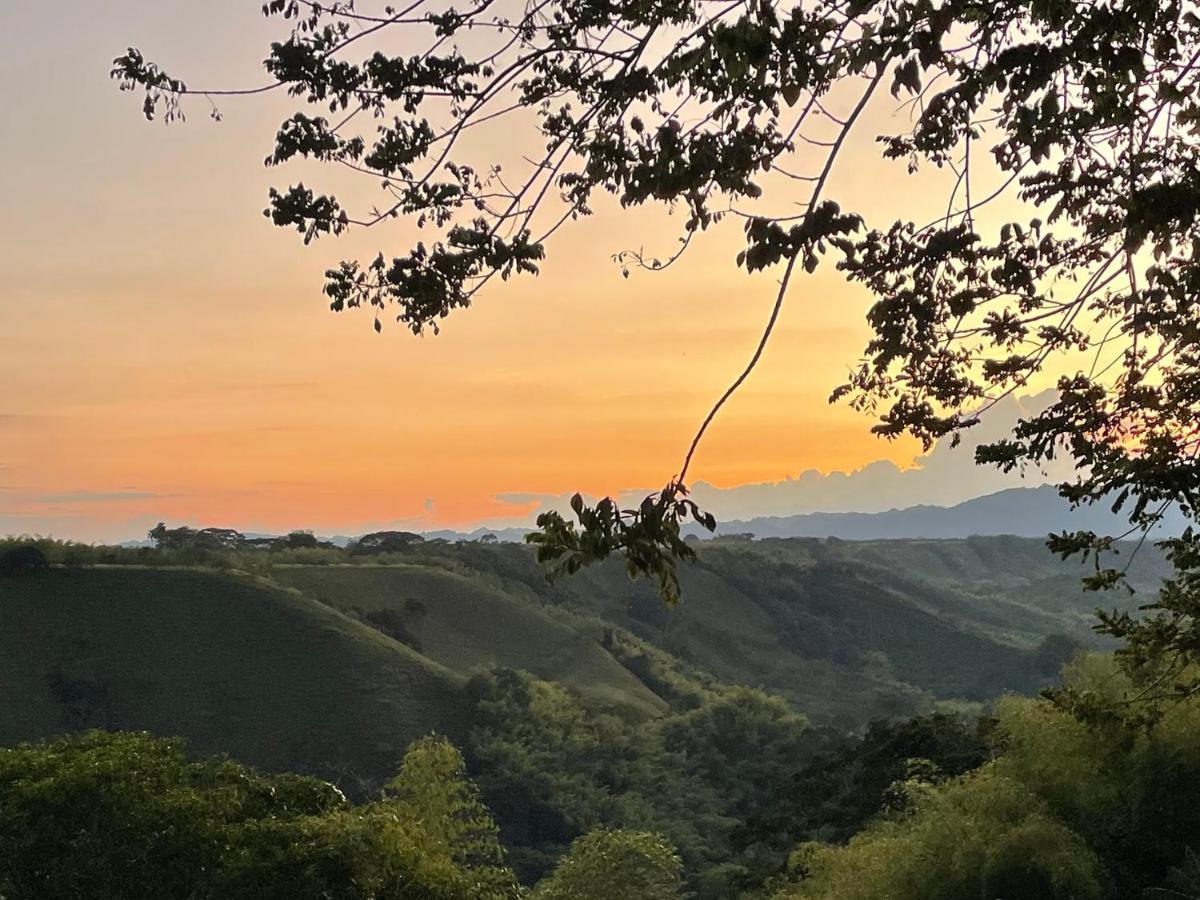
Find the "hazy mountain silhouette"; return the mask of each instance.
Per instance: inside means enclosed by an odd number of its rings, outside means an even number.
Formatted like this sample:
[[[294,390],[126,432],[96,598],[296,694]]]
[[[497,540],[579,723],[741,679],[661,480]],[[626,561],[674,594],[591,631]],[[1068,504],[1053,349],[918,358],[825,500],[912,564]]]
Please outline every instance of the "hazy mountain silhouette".
[[[750,533],[757,537],[833,537],[850,540],[901,538],[958,538],[974,535],[1011,535],[1037,537],[1066,530],[1092,530],[1098,533],[1119,534],[1128,528],[1127,521],[1104,504],[1074,509],[1059,496],[1055,487],[1047,486],[1008,489],[969,500],[949,507],[922,505],[873,513],[812,513],[790,516],[761,517],[719,523],[718,534]],[[1164,521],[1160,528],[1164,533],[1182,530],[1184,520],[1176,516]],[[703,537],[701,529],[691,530]]]

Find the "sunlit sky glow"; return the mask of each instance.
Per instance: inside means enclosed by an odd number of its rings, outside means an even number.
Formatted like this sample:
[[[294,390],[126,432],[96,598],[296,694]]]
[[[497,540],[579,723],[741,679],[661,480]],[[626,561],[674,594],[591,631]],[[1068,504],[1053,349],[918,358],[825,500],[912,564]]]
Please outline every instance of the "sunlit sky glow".
[[[223,122],[209,121],[202,99],[193,102],[183,126],[144,122],[136,98],[118,93],[106,75],[113,56],[133,44],[193,83],[242,86],[263,82],[260,61],[280,25],[260,18],[257,0],[181,4],[126,0],[43,4],[14,0],[0,5],[0,81],[7,89],[0,129],[0,187],[5,212],[0,263],[0,532],[48,533],[85,540],[135,538],[158,519],[266,531],[303,527],[350,533],[374,527],[430,528],[523,519],[537,503],[504,502],[514,494],[554,495],[577,489],[596,494],[659,486],[676,471],[696,424],[750,354],[772,301],[775,273],[750,278],[732,264],[741,239],[736,221],[699,240],[677,268],[623,280],[610,254],[633,245],[668,255],[679,224],[659,211],[602,212],[558,234],[541,275],[490,286],[474,308],[449,318],[440,337],[415,338],[395,326],[375,335],[369,314],[331,314],[320,292],[323,270],[344,256],[405,251],[414,231],[407,225],[307,247],[260,216],[268,185],[321,180],[321,172],[263,169],[277,120],[293,108],[286,98],[222,103]],[[796,283],[760,369],[719,418],[694,463],[693,477],[721,487],[782,480],[810,469],[850,471],[882,458],[907,467],[920,448],[872,438],[867,418],[825,400],[863,347],[866,296],[828,267]],[[895,103],[888,99],[845,162],[831,196],[890,219],[908,208],[915,219],[946,201],[938,176],[906,180],[902,164],[882,163],[869,138],[884,127]]]

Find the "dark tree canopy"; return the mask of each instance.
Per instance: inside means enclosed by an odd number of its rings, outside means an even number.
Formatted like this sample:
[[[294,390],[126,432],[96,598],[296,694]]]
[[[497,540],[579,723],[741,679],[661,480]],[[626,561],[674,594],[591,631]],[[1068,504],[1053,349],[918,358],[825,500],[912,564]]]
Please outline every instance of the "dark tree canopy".
[[[36,545],[30,543],[17,545],[0,555],[0,574],[25,574],[46,571],[49,567],[49,563],[43,551]]]
[[[402,531],[385,531],[371,533],[360,537],[349,545],[349,551],[355,555],[378,554],[403,551],[415,545],[424,541],[423,537],[415,533]]]
[[[245,543],[245,537],[236,530],[224,528],[206,528],[197,530],[186,526],[170,528],[161,522],[148,532],[148,537],[153,540],[158,548],[162,549],[195,551],[200,550],[211,550],[215,551],[236,549]]]
[[[915,0],[817,0],[789,5],[756,0],[530,0],[526,5],[477,0],[461,10],[440,0],[417,0],[402,8],[271,0],[262,8],[282,29],[264,62],[269,83],[245,92],[207,91],[169,75],[134,49],[115,60],[113,75],[124,89],[143,92],[145,116],[180,117],[188,94],[287,92],[298,110],[279,126],[268,166],[302,157],[362,176],[381,190],[379,207],[361,212],[301,183],[271,191],[267,216],[310,240],[406,216],[430,236],[411,247],[330,268],[324,290],[334,311],[361,306],[416,333],[433,330],[493,279],[535,274],[556,233],[607,193],[624,205],[664,204],[681,213],[678,249],[660,259],[614,247],[624,268],[662,269],[681,259],[695,234],[728,219],[744,228],[745,246],[730,265],[779,273],[775,308],[749,363],[702,424],[677,473],[637,509],[575,501],[576,523],[547,512],[533,537],[543,562],[564,572],[615,553],[625,556],[631,574],[652,575],[668,601],[679,596],[675,562],[695,553],[678,532],[685,517],[716,524],[687,499],[688,464],[712,417],[754,368],[794,279],[830,264],[870,291],[872,337],[850,379],[833,394],[876,416],[879,435],[953,440],[991,405],[1041,372],[1060,374],[1056,401],[1004,440],[978,450],[979,461],[1014,470],[1066,454],[1080,474],[1061,490],[1072,502],[1113,502],[1143,534],[1172,503],[1193,518],[1200,498],[1200,320],[1194,298],[1200,278],[1200,171],[1195,130],[1200,119],[1200,21],[1194,4],[1169,0]],[[1184,671],[1200,652],[1200,545],[1190,532],[1168,543],[1181,572],[1142,621],[1106,616],[1101,627],[1128,640],[1128,656],[1168,689],[1196,690]],[[848,144],[871,141],[904,172],[951,172],[944,214],[932,221],[870,221],[867,210],[843,209],[828,192]],[[863,110],[888,93],[911,114],[902,133],[876,135],[862,130]],[[1100,567],[1110,537],[1076,533],[1053,538],[1056,551],[1097,555],[1096,588],[1118,582],[1121,571]],[[539,150],[518,172],[499,164],[496,123]],[[1016,221],[988,221],[1000,197],[1018,201]]]
[[[352,806],[335,786],[304,775],[261,773],[223,757],[192,758],[180,739],[157,738],[146,733],[85,733],[0,750],[0,895],[13,900],[75,900],[79,898],[187,898],[191,900],[407,900],[515,900],[524,894],[506,865],[496,827],[466,776],[461,754],[443,739],[427,738],[413,744],[404,755],[399,773],[377,800]]]

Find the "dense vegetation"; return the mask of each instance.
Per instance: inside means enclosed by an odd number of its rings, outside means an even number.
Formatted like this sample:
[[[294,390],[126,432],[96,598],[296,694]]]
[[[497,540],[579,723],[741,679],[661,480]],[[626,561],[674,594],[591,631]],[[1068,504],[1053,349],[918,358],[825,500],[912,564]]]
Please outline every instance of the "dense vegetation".
[[[165,541],[160,548],[101,548],[50,542],[7,542],[2,551],[34,547],[46,566],[15,568],[0,577],[0,677],[13,688],[0,703],[0,744],[93,728],[179,733],[199,753],[226,752],[243,762],[332,781],[353,800],[338,820],[360,822],[374,814],[408,747],[437,731],[460,749],[480,801],[493,818],[512,876],[547,897],[577,897],[605,859],[650,891],[686,890],[703,899],[794,889],[809,842],[860,841],[912,811],[917,784],[943,783],[1012,755],[1011,703],[994,726],[986,705],[1009,686],[1033,693],[1085,639],[1088,603],[1071,568],[1045,555],[1036,541],[1003,538],[897,542],[719,540],[701,548],[698,566],[684,574],[689,602],[665,611],[649,588],[608,567],[591,568],[570,582],[547,586],[528,548],[517,545],[379,539],[379,548],[338,548],[298,539],[245,544],[225,535],[226,545]],[[1154,555],[1138,556],[1132,579],[1148,587],[1164,566]],[[1156,884],[1185,840],[1176,839],[1138,884]],[[926,714],[857,728],[875,717]],[[367,842],[362,853],[392,853]],[[896,627],[871,627],[878,615]],[[943,666],[927,663],[940,650]]]
[[[179,741],[156,739],[145,734],[90,734],[0,751],[0,896],[8,900],[138,900],[154,898],[210,898],[214,900],[360,900],[366,896],[382,900],[502,900],[519,896],[518,884],[506,867],[496,828],[465,776],[461,757],[449,743],[431,739],[415,742],[379,798],[355,807],[325,781],[293,775],[264,775],[222,758],[188,759]]]
[[[840,847],[804,845],[795,852],[790,866],[799,883],[779,890],[778,896],[848,900],[925,900],[996,897],[1041,900],[1152,896],[1200,897],[1194,853],[1200,836],[1200,705],[1193,700],[1154,702],[1154,723],[1145,728],[1114,714],[1105,725],[1084,723],[1047,701],[1009,698],[997,707],[998,758],[972,773],[945,781],[922,772],[902,785],[898,807]],[[1079,660],[1065,676],[1069,688],[1090,694],[1113,714],[1145,692],[1125,677],[1109,656]]]
[[[185,898],[515,898],[523,894],[500,841],[507,813],[516,829],[561,828],[565,847],[530,880],[533,900],[597,900],[608,897],[671,900],[690,888],[703,897],[865,900],[1097,900],[1147,896],[1200,898],[1195,849],[1200,830],[1200,707],[1194,699],[1160,706],[1150,728],[1115,715],[1105,726],[1082,722],[1045,699],[1006,698],[982,731],[944,717],[880,726],[821,754],[790,779],[768,757],[740,772],[731,753],[744,752],[765,719],[788,742],[794,715],[743,714],[744,694],[674,723],[693,730],[692,743],[679,751],[633,749],[631,733],[580,716],[560,690],[515,673],[499,673],[476,686],[496,716],[472,740],[485,754],[477,790],[454,746],[433,737],[415,741],[381,791],[356,805],[327,783],[309,777],[261,774],[224,758],[187,758],[180,742],[136,734],[89,733],[0,751],[0,897],[10,900]],[[770,782],[798,790],[776,836],[792,841],[785,865],[760,849],[773,828],[755,819],[746,854],[733,866],[707,866],[672,846],[698,818],[690,803],[713,815],[725,790],[748,806],[763,806],[752,794]],[[1108,655],[1079,659],[1065,676],[1074,689],[1091,691],[1115,711],[1137,690]],[[567,821],[600,810],[609,820]],[[670,791],[691,791],[661,808]],[[613,828],[612,818],[643,824]],[[711,846],[711,833],[692,835]]]

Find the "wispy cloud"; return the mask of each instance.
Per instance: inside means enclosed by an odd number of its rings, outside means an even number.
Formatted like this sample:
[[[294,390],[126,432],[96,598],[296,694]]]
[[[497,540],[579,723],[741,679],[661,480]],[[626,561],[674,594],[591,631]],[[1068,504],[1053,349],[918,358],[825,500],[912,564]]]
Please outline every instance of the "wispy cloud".
[[[127,491],[102,492],[98,491],[80,490],[60,493],[41,494],[33,498],[35,502],[45,504],[109,503],[133,502],[143,500],[156,499],[168,496],[155,492],[131,490]]]
[[[495,495],[495,498],[498,502],[511,505],[526,506],[542,502],[554,496],[554,495],[524,492],[509,492]]]

